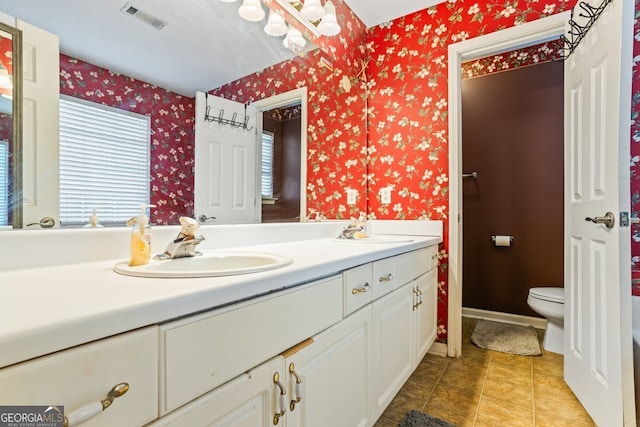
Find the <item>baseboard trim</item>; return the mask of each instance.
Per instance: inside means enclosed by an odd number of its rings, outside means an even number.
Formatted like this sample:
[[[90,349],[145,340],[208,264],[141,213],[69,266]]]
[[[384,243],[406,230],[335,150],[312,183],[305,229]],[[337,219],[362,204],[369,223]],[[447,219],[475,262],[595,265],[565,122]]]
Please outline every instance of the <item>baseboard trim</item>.
[[[434,342],[428,351],[428,355],[429,354],[445,357],[447,356],[447,348],[448,350],[447,344],[438,342]]]
[[[473,308],[462,307],[462,316],[465,317],[483,319],[525,326],[532,325],[538,329],[546,329],[547,320],[543,318],[498,312]]]

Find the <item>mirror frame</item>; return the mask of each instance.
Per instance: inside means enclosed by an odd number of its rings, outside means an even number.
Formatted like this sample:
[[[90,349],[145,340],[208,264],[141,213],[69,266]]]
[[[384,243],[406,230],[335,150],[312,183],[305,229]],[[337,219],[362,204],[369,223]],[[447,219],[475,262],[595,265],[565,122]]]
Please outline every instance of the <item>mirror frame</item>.
[[[23,87],[22,52],[22,30],[0,22],[0,30],[12,35],[12,82],[13,86],[12,115],[12,135],[11,166],[12,173],[11,175],[12,189],[9,202],[12,214],[11,223],[13,229],[20,229],[23,227],[23,201],[22,190],[23,176],[22,159],[23,155],[22,132],[22,119],[23,115],[22,102]]]

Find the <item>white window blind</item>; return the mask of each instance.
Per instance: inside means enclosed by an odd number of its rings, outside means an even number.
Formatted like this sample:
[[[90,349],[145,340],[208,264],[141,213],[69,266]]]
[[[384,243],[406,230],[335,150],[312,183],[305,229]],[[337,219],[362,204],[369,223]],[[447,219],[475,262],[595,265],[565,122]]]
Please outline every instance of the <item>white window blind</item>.
[[[60,221],[62,225],[87,224],[94,209],[103,225],[122,224],[129,218],[139,215],[141,204],[148,204],[150,197],[149,189],[150,173],[149,161],[150,143],[149,139],[150,129],[149,117],[66,96],[60,98]]]
[[[8,201],[9,175],[8,167],[9,163],[8,141],[0,141],[0,226],[8,226],[8,221],[9,199]]]
[[[262,141],[261,150],[262,154],[261,165],[261,192],[263,198],[273,198],[273,169],[274,147],[274,133],[269,131],[263,131],[262,136]]]

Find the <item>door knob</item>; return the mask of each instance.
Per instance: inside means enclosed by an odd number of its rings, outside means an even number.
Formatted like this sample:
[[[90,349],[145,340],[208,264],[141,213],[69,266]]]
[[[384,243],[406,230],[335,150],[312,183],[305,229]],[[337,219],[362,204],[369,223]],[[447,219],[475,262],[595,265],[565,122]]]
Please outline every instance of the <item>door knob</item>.
[[[55,225],[55,219],[51,217],[44,217],[38,222],[27,224],[27,227],[31,226],[38,225],[43,228],[53,228]]]
[[[591,218],[589,217],[585,218],[585,221],[589,221],[594,223],[597,224],[603,224],[608,228],[610,229],[614,227],[615,223],[615,216],[612,212],[608,212],[602,217],[597,217]]]

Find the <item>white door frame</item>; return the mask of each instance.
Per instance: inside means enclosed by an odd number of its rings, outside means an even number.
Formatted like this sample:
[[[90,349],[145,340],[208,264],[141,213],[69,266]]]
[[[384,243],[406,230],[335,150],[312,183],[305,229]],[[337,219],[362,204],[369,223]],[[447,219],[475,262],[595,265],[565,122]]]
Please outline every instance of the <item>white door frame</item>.
[[[462,180],[462,116],[461,95],[462,89],[461,66],[463,62],[514,50],[557,38],[565,32],[565,23],[571,18],[571,11],[558,14],[461,42],[449,45],[448,56],[449,141],[449,244],[448,295],[448,323],[447,352],[448,356],[457,357],[461,355],[462,343],[462,249],[463,236],[462,209],[463,205],[461,188]]]
[[[258,160],[261,159],[261,151],[260,140],[263,128],[262,113],[269,110],[287,105],[299,101],[301,105],[301,127],[300,146],[301,150],[300,169],[300,222],[307,222],[306,211],[307,164],[307,115],[308,111],[307,104],[308,95],[307,86],[296,89],[253,102],[252,104],[256,109],[257,116],[256,121],[257,130],[256,139],[258,149],[257,152]],[[257,174],[257,188],[260,193],[260,174]]]

